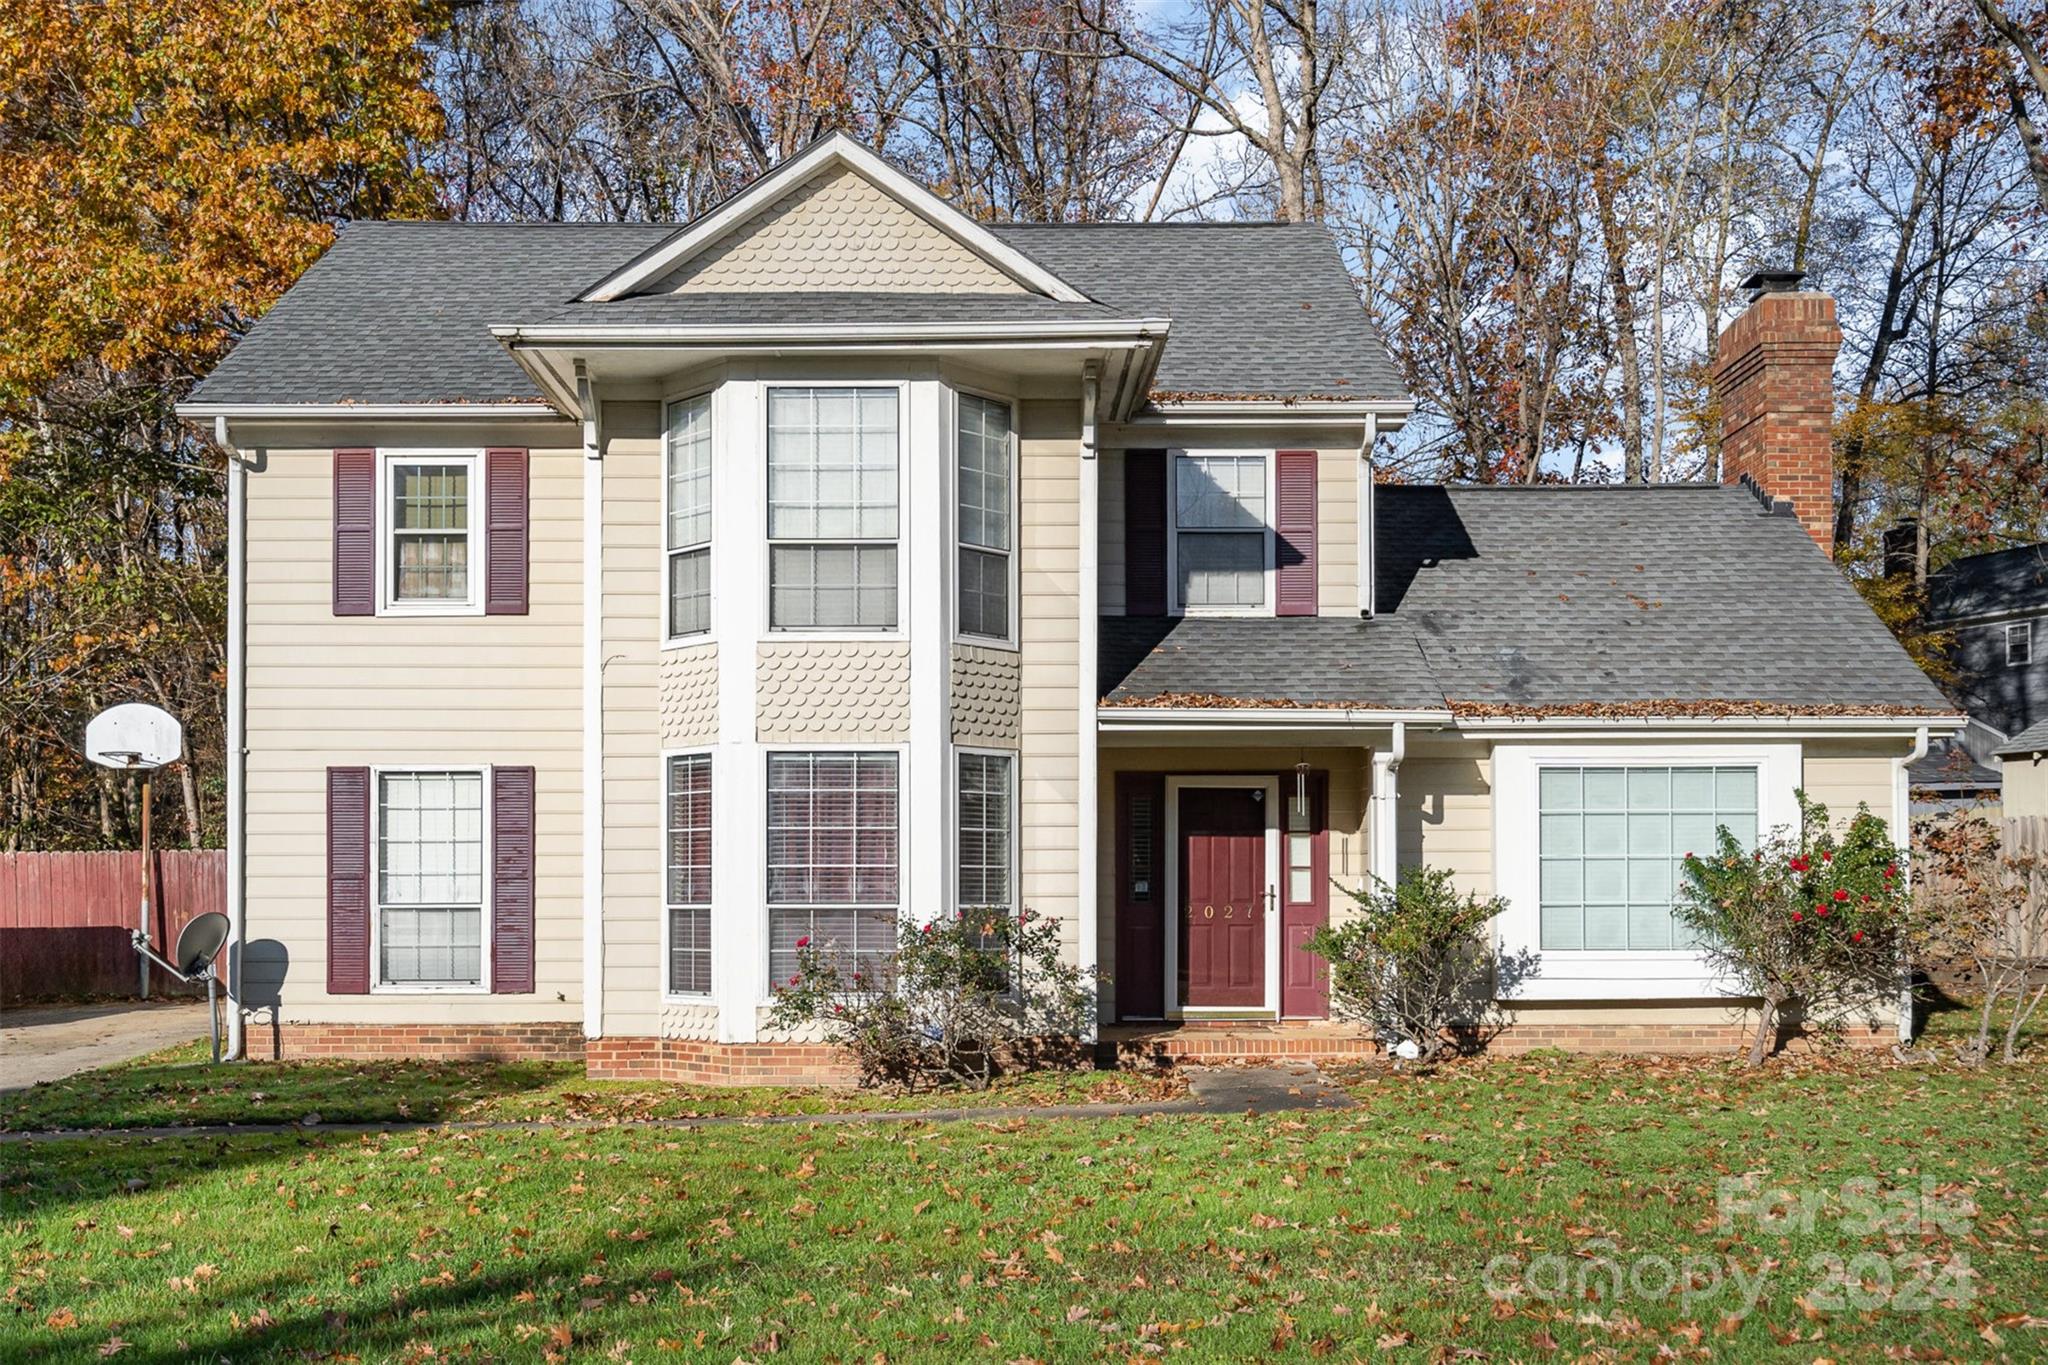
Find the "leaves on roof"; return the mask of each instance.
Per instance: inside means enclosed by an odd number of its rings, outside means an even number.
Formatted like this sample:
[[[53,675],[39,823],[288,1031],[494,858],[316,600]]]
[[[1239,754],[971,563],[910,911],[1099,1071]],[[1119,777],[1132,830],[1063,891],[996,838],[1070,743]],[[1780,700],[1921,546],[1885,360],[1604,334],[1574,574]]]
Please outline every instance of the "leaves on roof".
[[[1878,717],[1897,716],[1960,718],[1958,713],[1931,707],[1836,703],[1803,704],[1749,699],[1697,699],[1673,698],[1633,701],[1527,704],[1453,698],[1447,704],[1459,719],[1614,718]]]

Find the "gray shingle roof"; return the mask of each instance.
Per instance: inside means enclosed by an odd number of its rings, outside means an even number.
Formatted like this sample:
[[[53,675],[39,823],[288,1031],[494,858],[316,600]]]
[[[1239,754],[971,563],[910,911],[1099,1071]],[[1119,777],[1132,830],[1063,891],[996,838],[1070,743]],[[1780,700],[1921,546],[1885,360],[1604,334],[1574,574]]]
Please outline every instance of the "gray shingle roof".
[[[1330,617],[1268,619],[1104,617],[1099,624],[1099,679],[1104,699],[1113,704],[1193,697],[1286,705],[1401,710],[1440,709],[1444,701],[1406,624]]]
[[[1909,783],[1916,788],[1937,788],[1950,791],[1978,791],[1997,790],[2003,779],[1998,771],[1976,761],[1962,744],[1951,738],[1931,743],[1927,753],[1908,766]],[[2048,745],[2048,730],[2044,730],[2043,743]]]
[[[1622,709],[1714,713],[1863,711],[1951,714],[1950,706],[1793,518],[1764,515],[1748,492],[1707,486],[1531,488],[1388,486],[1375,491],[1378,615],[1368,623],[1338,618],[1106,620],[1101,624],[1101,687],[1111,703],[1178,696],[1316,706],[1346,703],[1392,709],[1451,709],[1471,714]]]
[[[359,223],[352,224],[190,396],[198,403],[489,403],[538,400],[542,394],[489,333],[491,326],[548,323],[703,323],[1129,319],[1167,317],[1171,324],[1156,387],[1197,393],[1401,399],[1400,378],[1361,306],[1332,238],[1320,227],[1246,224],[998,226],[997,234],[1072,283],[1093,302],[1072,303],[1021,295],[721,294],[642,296],[599,305],[576,302],[593,283],[678,231],[662,224]]]
[[[1451,702],[1541,707],[1662,701],[1755,703],[1801,709],[1860,707],[1952,713],[1950,705],[1793,518],[1762,514],[1753,496],[1739,489],[1694,485],[1621,488],[1385,487],[1376,498],[1378,609],[1408,623]]]
[[[1998,757],[2022,757],[2048,751],[2048,720],[2043,720],[2022,731],[1994,751]]]
[[[1929,577],[1925,617],[1932,624],[1991,614],[2048,607],[2048,544],[2036,544],[1957,559]]]

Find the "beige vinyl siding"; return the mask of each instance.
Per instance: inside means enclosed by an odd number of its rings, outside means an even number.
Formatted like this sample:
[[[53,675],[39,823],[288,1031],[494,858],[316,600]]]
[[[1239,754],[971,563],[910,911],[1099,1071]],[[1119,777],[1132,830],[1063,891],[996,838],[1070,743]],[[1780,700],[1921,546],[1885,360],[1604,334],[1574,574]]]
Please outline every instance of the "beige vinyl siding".
[[[899,743],[908,739],[910,724],[910,648],[906,641],[810,641],[795,639],[758,645],[756,687],[756,735],[761,743]]]
[[[254,445],[247,504],[246,795],[248,951],[246,980],[252,1005],[277,1004],[282,1022],[474,1023],[581,1019],[580,759],[581,457],[574,428],[564,424],[459,429],[362,425],[336,427],[333,445],[468,449],[500,445],[530,447],[530,613],[524,616],[336,617],[332,614],[332,447],[306,448],[303,431],[288,445]],[[482,766],[531,764],[536,770],[536,990],[530,995],[423,992],[326,995],[326,769],[331,766]]]
[[[1841,830],[1855,817],[1859,803],[1867,804],[1871,812],[1890,825],[1894,817],[1895,791],[1895,760],[1909,753],[1911,742],[1903,738],[1896,740],[1808,740],[1802,747],[1802,782],[1808,797],[1828,806],[1831,826]],[[1904,836],[1894,832],[1895,842],[1904,842]]]
[[[1493,895],[1495,882],[1491,758],[1484,746],[1475,744],[1421,756],[1411,750],[1397,773],[1397,858],[1402,867],[1425,865],[1450,869],[1458,889],[1481,896]]]
[[[1021,834],[1019,861],[1022,903],[1038,913],[1061,919],[1071,951],[1078,953],[1078,858],[1077,833],[1079,711],[1079,404],[1065,401],[1028,400],[1019,404],[1019,471],[1022,514],[1019,527],[1021,733],[1019,771]]]
[[[1028,292],[1014,279],[851,169],[836,166],[811,177],[737,227],[721,242],[674,272],[654,291],[896,291],[1019,294]]]
[[[2009,757],[2003,760],[2002,814],[2005,818],[2048,817],[2048,757],[2035,756]]]
[[[611,401],[603,404],[603,522],[601,567],[603,683],[604,900],[603,1029],[606,1036],[656,1035],[661,1022],[661,917],[662,913],[660,647],[663,575],[661,509],[663,505],[661,404]]]
[[[1318,451],[1318,614],[1325,616],[1357,617],[1358,611],[1360,544],[1358,510],[1360,459],[1357,448]]]
[[[1116,923],[1116,782],[1119,774],[1152,772],[1188,776],[1243,774],[1279,778],[1283,800],[1291,795],[1294,764],[1304,761],[1329,774],[1329,875],[1346,890],[1365,886],[1369,867],[1369,836],[1365,806],[1370,784],[1368,751],[1360,748],[1246,747],[1195,739],[1173,746],[1105,747],[1100,751],[1097,847],[1098,962],[1111,981],[1102,989],[1104,1019],[1114,1018]],[[1332,921],[1342,921],[1355,905],[1335,886],[1329,901]]]

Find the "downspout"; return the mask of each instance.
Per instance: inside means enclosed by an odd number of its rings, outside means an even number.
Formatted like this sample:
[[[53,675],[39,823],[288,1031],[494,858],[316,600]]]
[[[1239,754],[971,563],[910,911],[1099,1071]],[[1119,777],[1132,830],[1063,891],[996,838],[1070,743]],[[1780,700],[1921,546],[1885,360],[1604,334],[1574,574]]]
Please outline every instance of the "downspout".
[[[1911,850],[1910,766],[1925,756],[1929,748],[1929,728],[1923,725],[1916,728],[1913,746],[1905,756],[1894,760],[1894,807],[1892,827],[1894,842],[1900,847]],[[1913,998],[1910,969],[1903,969],[1897,1028],[1899,1043],[1910,1045],[1913,1039]],[[1909,857],[1904,870],[1905,887],[1910,895],[1914,874],[1912,861]]]
[[[1098,831],[1098,683],[1097,670],[1099,621],[1099,462],[1097,458],[1097,425],[1100,394],[1100,364],[1092,360],[1084,363],[1078,480],[1077,709],[1076,895],[1078,927],[1078,965],[1084,976],[1092,976],[1099,965],[1097,887]],[[1094,1042],[1099,1012],[1099,1008],[1086,1019],[1087,1041]]]
[[[239,451],[230,444],[227,418],[215,418],[215,442],[226,452],[228,553],[227,692],[225,721],[227,909],[230,926],[227,948],[227,1060],[241,1060],[245,1055],[245,1026],[242,984],[246,937],[245,888],[246,837],[244,823],[246,757],[245,742],[246,647],[246,466]]]
[[[583,907],[583,1008],[585,1037],[592,1040],[603,1036],[604,932],[603,917],[604,808],[603,803],[603,633],[602,554],[603,475],[600,409],[583,362],[576,363],[577,397],[582,418],[583,470],[582,493],[582,623],[581,884]]]
[[[1360,618],[1371,618],[1376,610],[1376,543],[1374,534],[1375,502],[1375,483],[1371,453],[1377,441],[1378,414],[1367,414],[1359,455],[1357,506],[1358,530],[1358,609]]]

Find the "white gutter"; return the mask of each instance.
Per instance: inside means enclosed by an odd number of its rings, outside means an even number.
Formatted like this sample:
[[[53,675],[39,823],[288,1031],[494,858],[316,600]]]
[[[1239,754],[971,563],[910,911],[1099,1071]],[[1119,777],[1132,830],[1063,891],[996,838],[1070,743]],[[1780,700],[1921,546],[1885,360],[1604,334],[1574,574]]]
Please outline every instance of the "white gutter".
[[[1098,706],[1096,713],[1103,732],[1216,731],[1374,728],[1411,723],[1435,726],[1449,726],[1454,719],[1448,711],[1262,707],[1169,708]]]
[[[1406,723],[1397,722],[1393,725],[1389,749],[1374,752],[1371,794],[1372,808],[1372,826],[1371,875],[1391,887],[1398,881],[1398,772],[1405,755]]]
[[[246,835],[244,818],[246,775],[245,722],[246,670],[246,466],[230,442],[227,418],[215,418],[215,442],[226,452],[228,556],[227,691],[225,724],[227,909],[229,924],[226,991],[228,1002],[226,1059],[237,1060],[245,1056],[245,1025],[242,984],[246,942]]]
[[[1099,734],[1097,730],[1099,629],[1099,499],[1100,465],[1097,455],[1100,367],[1095,361],[1084,363],[1077,509],[1079,554],[1077,601],[1077,726],[1076,877],[1078,964],[1084,976],[1092,976],[1099,964],[1097,895]],[[1087,1042],[1095,1041],[1098,1011],[1091,1011],[1084,1022]]]
[[[1170,323],[1166,318],[1119,318],[1054,321],[953,321],[933,323],[689,324],[546,324],[493,326],[489,331],[502,343],[511,347],[577,345],[596,346],[689,344],[864,345],[894,341],[998,344],[1037,341],[1143,342],[1167,337]]]
[[[545,402],[510,402],[504,403],[337,404],[231,404],[197,403],[177,404],[176,415],[189,420],[332,420],[338,418],[412,420],[546,419],[561,420],[565,414]]]
[[[1165,400],[1127,425],[1138,427],[1172,426],[1177,420],[1212,424],[1256,418],[1289,421],[1318,418],[1378,419],[1385,430],[1398,430],[1413,412],[1413,403],[1403,400],[1329,400],[1270,398]]]
[[[1907,754],[1894,760],[1893,779],[1893,812],[1891,834],[1895,845],[1911,849],[1910,765],[1924,758],[1929,749],[1930,727],[1923,725],[1916,731],[1913,745]],[[1904,1044],[1912,1043],[1913,1000],[1909,970],[1902,981],[1897,1028],[1899,1041]],[[1906,887],[1910,893],[1914,870],[1910,857],[1903,871]]]
[[[1967,724],[1967,717],[1894,715],[1856,716],[1740,716],[1707,717],[1676,715],[1594,717],[1558,716],[1546,717],[1487,717],[1458,719],[1456,728],[1463,734],[1500,736],[1533,731],[1547,738],[1568,737],[1611,738],[1618,732],[1653,729],[1662,737],[1691,732],[1723,734],[1732,731],[1794,732],[1833,736],[1845,733],[1902,734],[1925,730],[1946,734],[1958,731]]]
[[[582,621],[581,887],[583,906],[583,992],[584,1030],[587,1038],[603,1037],[604,932],[603,677],[603,597],[602,592],[603,456],[600,411],[580,362],[577,368],[578,398],[583,414]]]

